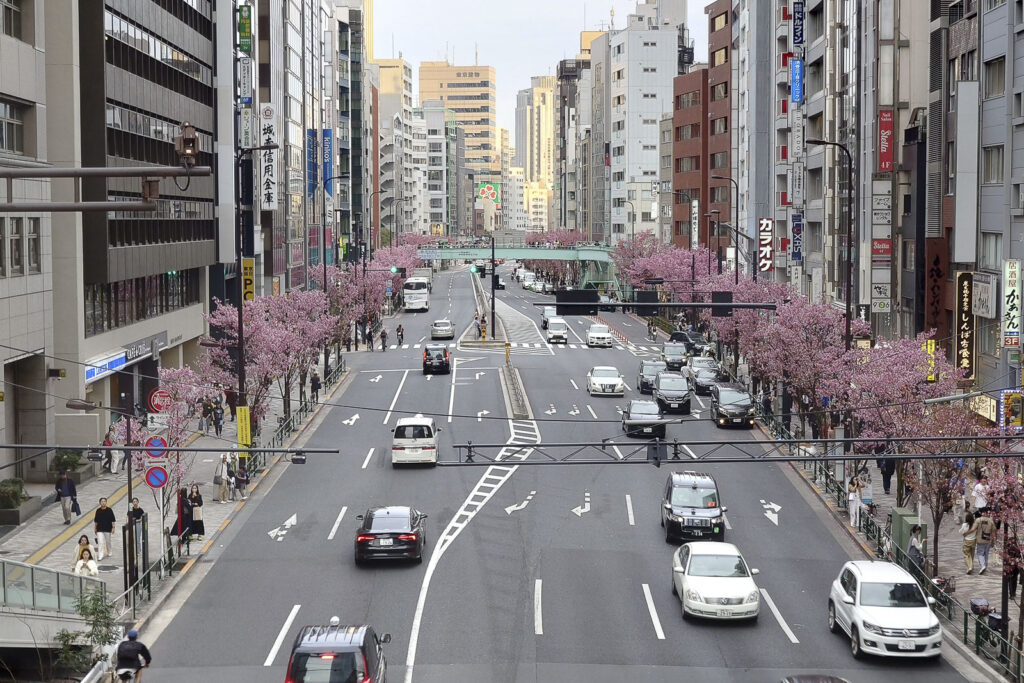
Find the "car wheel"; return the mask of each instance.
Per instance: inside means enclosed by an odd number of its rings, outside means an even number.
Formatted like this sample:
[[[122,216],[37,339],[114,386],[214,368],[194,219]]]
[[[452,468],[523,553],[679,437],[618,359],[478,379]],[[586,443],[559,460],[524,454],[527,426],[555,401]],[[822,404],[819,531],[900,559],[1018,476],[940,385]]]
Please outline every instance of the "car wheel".
[[[853,658],[859,660],[864,657],[860,642],[858,630],[854,626],[851,630],[850,648]]]
[[[674,581],[674,577],[671,582],[671,589],[672,595],[677,596],[678,594],[677,588]]]
[[[681,598],[680,602],[682,619],[685,621],[689,621],[691,618],[687,612],[685,607],[685,603]]]
[[[666,525],[666,529],[665,538],[666,543],[672,543],[673,539],[671,534]]]
[[[827,622],[829,631],[834,634],[838,632],[839,628],[835,612],[835,604],[830,600],[828,604],[828,617]]]
[[[354,553],[354,562],[356,566],[362,566],[364,562],[364,560],[360,557],[358,553]]]

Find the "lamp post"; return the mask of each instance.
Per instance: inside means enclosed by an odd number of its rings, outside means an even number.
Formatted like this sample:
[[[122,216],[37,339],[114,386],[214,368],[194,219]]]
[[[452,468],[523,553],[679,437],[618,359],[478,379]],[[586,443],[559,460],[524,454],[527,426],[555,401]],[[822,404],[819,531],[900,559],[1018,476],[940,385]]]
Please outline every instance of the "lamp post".
[[[717,251],[719,252],[719,272],[720,274],[723,267],[723,260],[721,256],[720,233],[720,215],[721,211],[716,209],[710,209],[709,213],[714,215],[716,242]],[[709,248],[710,246],[710,238],[709,240]]]
[[[707,212],[702,215],[708,220],[708,238],[707,243],[709,255],[708,260],[709,279],[712,274],[712,252],[713,252],[711,244],[712,229],[712,224],[713,218],[711,213]]]
[[[400,225],[398,216],[395,207],[397,205],[411,200],[407,198],[395,198],[392,203],[392,214],[393,224],[391,238],[391,246],[395,246],[397,242],[397,235],[400,231],[399,229]]]
[[[712,175],[711,179],[731,181],[735,189],[732,200],[734,211],[734,232],[736,236],[734,243],[735,271],[735,284],[738,285],[739,279],[739,220],[738,216],[739,212],[739,186],[737,181],[731,177],[719,175]]]
[[[329,308],[329,297],[326,266],[327,242],[326,224],[327,210],[327,193],[328,183],[338,179],[350,178],[350,173],[342,173],[324,179],[323,186],[322,216],[321,227],[322,238],[321,253],[320,255],[322,264],[323,284],[323,290],[328,299],[327,304]],[[324,350],[324,381],[325,383],[330,372],[329,358],[330,352],[330,345],[326,344]],[[333,253],[334,245],[334,240],[332,235],[332,243],[331,248]],[[337,268],[337,259],[335,255],[334,263]]]
[[[630,207],[630,212],[627,217],[631,230],[631,241],[635,242],[635,208],[632,201],[628,200],[622,200],[624,204],[628,204]]]
[[[845,257],[846,261],[846,284],[845,288],[846,308],[845,343],[847,352],[852,348],[852,333],[851,329],[852,313],[852,241],[853,214],[855,203],[853,169],[853,160],[850,151],[844,144],[818,138],[806,139],[806,144],[829,146],[839,148],[845,155],[848,173],[847,181],[848,185],[847,190],[848,209],[846,215],[847,226],[845,231],[846,241]]]

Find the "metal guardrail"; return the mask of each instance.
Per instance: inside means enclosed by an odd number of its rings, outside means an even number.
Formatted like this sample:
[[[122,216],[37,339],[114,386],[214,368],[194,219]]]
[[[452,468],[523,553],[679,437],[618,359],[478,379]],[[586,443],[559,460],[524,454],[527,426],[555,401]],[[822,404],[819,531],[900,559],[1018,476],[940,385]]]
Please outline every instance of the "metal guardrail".
[[[105,594],[106,588],[104,582],[98,579],[9,560],[0,560],[0,604],[10,608],[28,608],[66,614],[77,614],[76,599],[86,590],[99,590]]]

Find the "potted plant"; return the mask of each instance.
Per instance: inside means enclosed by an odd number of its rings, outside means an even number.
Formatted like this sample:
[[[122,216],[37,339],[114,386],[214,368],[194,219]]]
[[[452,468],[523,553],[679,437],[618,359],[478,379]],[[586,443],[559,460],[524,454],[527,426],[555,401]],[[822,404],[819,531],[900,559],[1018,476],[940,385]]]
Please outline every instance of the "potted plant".
[[[0,480],[0,525],[19,525],[41,509],[41,498],[34,496],[29,496],[24,487],[24,481],[19,478]]]
[[[84,452],[79,450],[65,449],[58,449],[52,459],[50,465],[51,473],[58,475],[62,472],[67,472],[69,477],[78,485],[96,476],[96,472],[94,464],[86,461]]]

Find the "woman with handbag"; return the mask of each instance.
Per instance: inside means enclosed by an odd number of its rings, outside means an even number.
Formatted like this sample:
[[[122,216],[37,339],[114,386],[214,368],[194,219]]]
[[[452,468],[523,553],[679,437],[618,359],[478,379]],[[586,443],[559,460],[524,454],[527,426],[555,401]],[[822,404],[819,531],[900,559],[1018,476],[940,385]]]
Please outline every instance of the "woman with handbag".
[[[188,498],[192,506],[192,531],[196,536],[198,540],[202,540],[205,533],[205,528],[203,518],[203,499],[201,495],[197,484],[193,484],[190,492]]]

